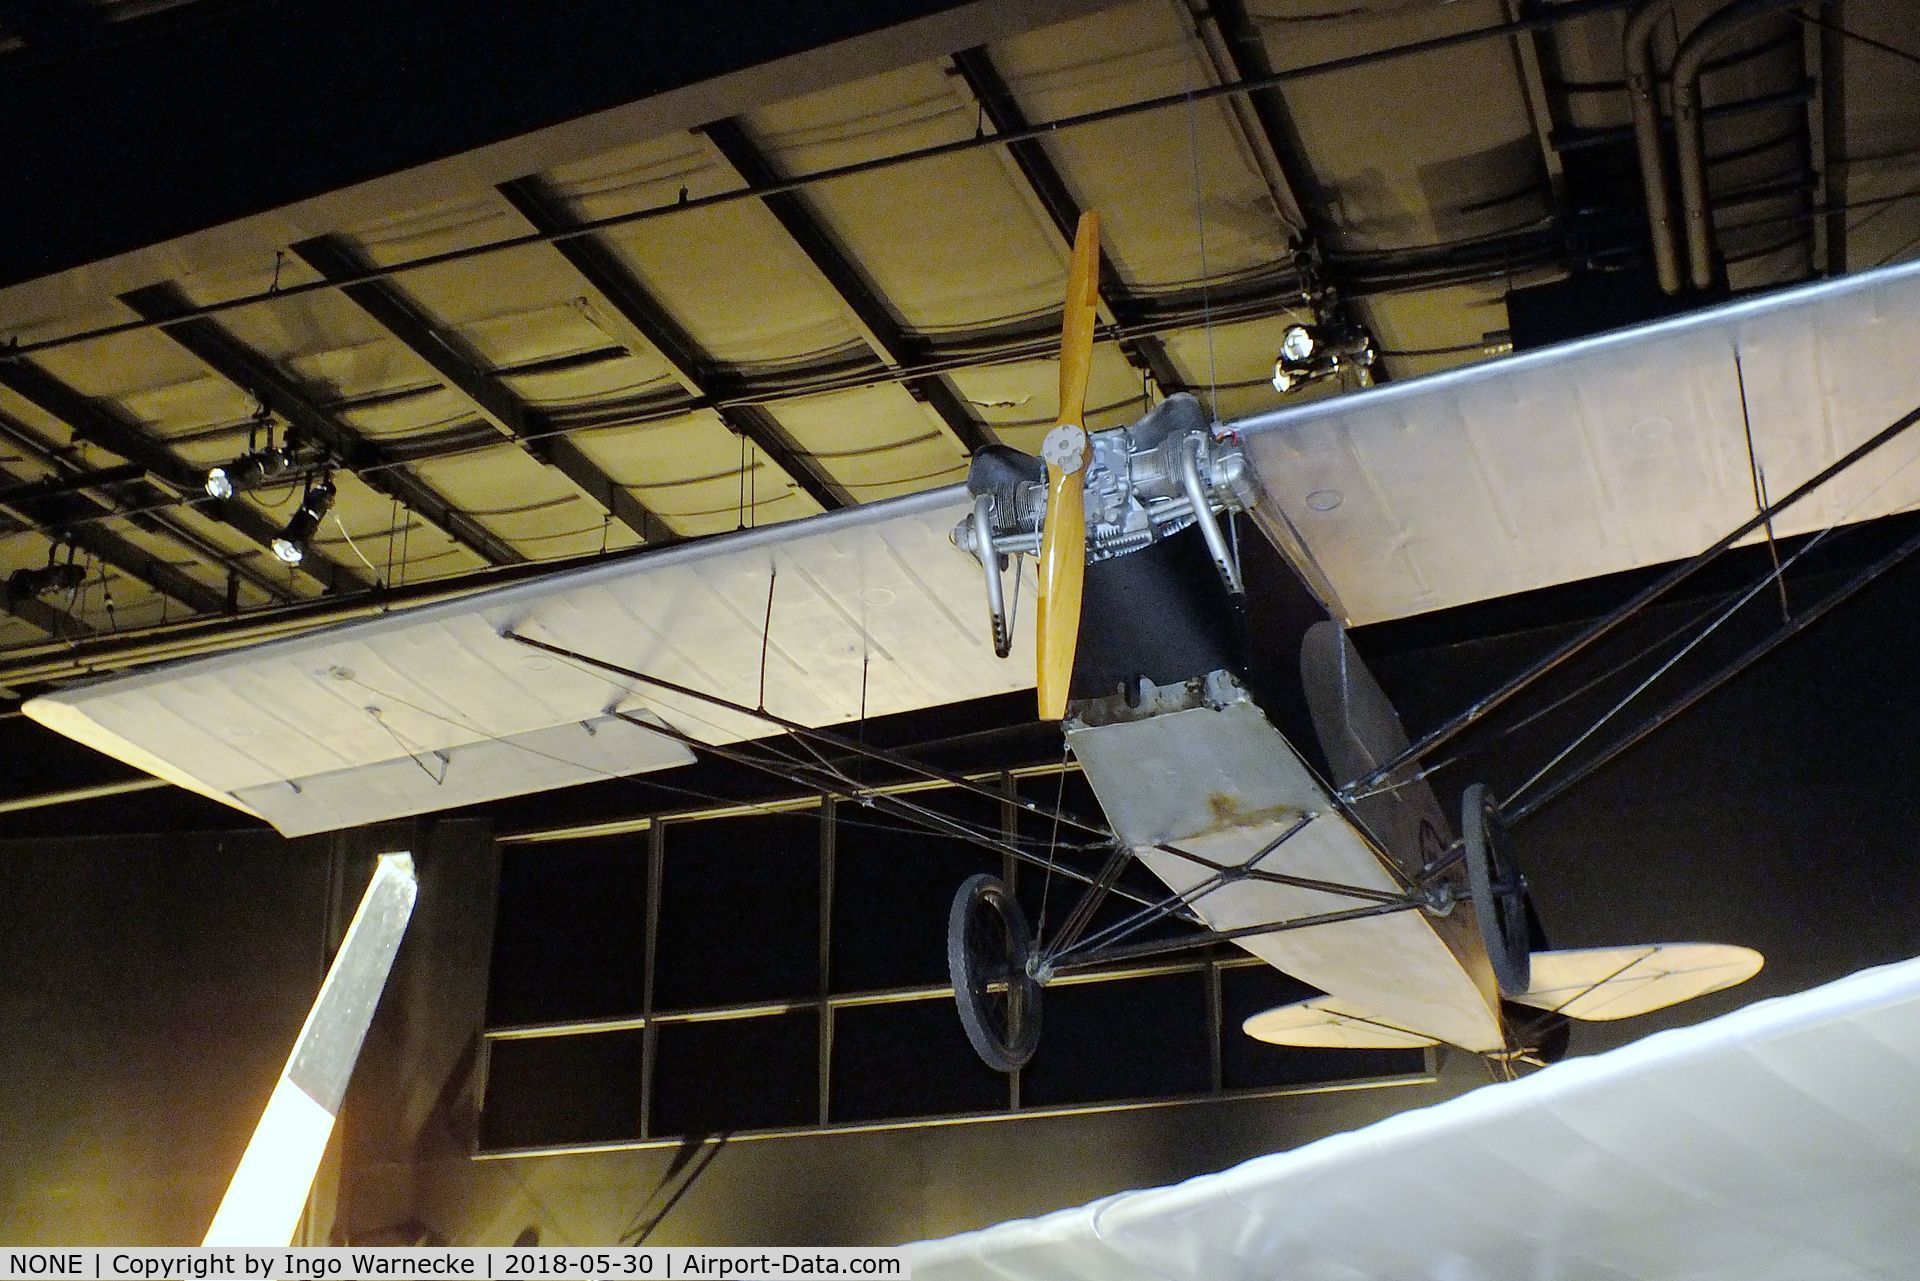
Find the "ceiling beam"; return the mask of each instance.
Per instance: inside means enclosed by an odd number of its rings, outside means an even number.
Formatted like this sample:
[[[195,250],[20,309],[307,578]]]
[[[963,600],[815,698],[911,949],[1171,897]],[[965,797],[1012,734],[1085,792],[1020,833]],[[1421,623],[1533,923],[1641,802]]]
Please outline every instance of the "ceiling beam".
[[[574,270],[591,290],[587,298],[615,338],[632,353],[650,349],[664,360],[676,381],[693,397],[713,403],[738,387],[729,387],[720,362],[704,349],[597,236],[581,235],[547,242]],[[827,511],[851,505],[856,501],[829,470],[788,433],[773,414],[754,405],[713,410],[730,430],[748,439]],[[572,229],[578,222],[545,182],[534,175],[500,185],[499,194],[538,232],[549,234]]]
[[[432,321],[399,287],[384,278],[343,285],[341,291],[389,334],[440,375],[449,390],[540,461],[555,468],[648,544],[677,542],[680,536],[660,517],[618,484],[569,437],[550,433],[543,417],[520,399],[465,341]],[[342,238],[325,236],[294,244],[292,251],[330,280],[364,273],[371,264]]]
[[[408,469],[395,464],[389,453],[323,408],[310,388],[266,357],[236,339],[216,321],[203,316],[161,325],[161,331],[234,387],[260,400],[267,408],[280,414],[307,440],[322,447],[336,463],[353,472],[372,489],[426,518],[492,565],[523,563],[528,557],[473,518],[457,510],[446,498]],[[144,318],[158,319],[190,308],[190,302],[174,285],[164,283],[121,294],[121,300]]]
[[[832,288],[850,313],[865,342],[884,363],[894,368],[910,368],[923,357],[925,345],[909,335],[880,295],[878,290],[815,214],[808,199],[796,190],[765,193],[760,200]],[[902,385],[912,397],[929,407],[969,454],[997,442],[991,430],[979,421],[945,375],[922,375],[903,378]],[[761,152],[737,119],[725,119],[705,125],[699,130],[744,183],[756,187],[778,183],[784,178]]]
[[[0,605],[9,614],[34,627],[53,639],[62,639],[95,635],[97,631],[82,620],[37,597],[15,597],[9,592],[4,592]]]
[[[148,473],[179,492],[194,494],[201,486],[204,477],[110,404],[79,393],[25,358],[0,359],[0,384],[65,425],[77,438],[144,467]],[[290,601],[299,598],[281,577],[257,568],[192,531],[177,518],[161,513],[149,513],[155,525],[198,555],[247,579],[277,600]],[[265,549],[281,534],[281,527],[263,514],[239,501],[201,507],[207,518],[222,521]],[[371,579],[312,548],[298,567],[329,591],[348,591],[373,585]]]
[[[1071,249],[1083,209],[1039,140],[1031,139],[1010,143],[1005,149],[1065,244]],[[1014,133],[1028,130],[1031,124],[984,47],[975,47],[952,55],[954,67],[996,133]],[[1131,366],[1150,375],[1163,392],[1183,391],[1185,383],[1162,342],[1155,338],[1119,338],[1119,348]],[[1099,295],[1112,320],[1123,326],[1140,318],[1140,308],[1128,295],[1104,246],[1099,259]]]

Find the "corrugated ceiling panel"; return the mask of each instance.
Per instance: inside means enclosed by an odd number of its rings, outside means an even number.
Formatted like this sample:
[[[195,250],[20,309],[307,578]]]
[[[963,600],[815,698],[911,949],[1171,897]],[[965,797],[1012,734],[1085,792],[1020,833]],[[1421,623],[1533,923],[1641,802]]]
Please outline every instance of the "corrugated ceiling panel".
[[[949,433],[945,432],[927,409],[894,384],[784,401],[777,407],[778,417],[800,444],[827,466],[833,476],[862,503],[950,483],[963,477],[967,458]]]
[[[664,422],[585,433],[576,438],[581,447],[612,476],[684,535],[700,535],[730,531],[744,524],[761,525],[817,514],[822,508],[777,465],[729,431],[711,411],[702,411]],[[741,472],[743,461],[748,468],[744,484]]]
[[[1503,230],[1549,213],[1542,163],[1509,43],[1483,40],[1434,54],[1393,60],[1291,83],[1283,90],[1283,99],[1320,182],[1338,194],[1331,212],[1344,248],[1396,248]],[[1338,57],[1497,24],[1508,17],[1497,0],[1461,0],[1443,5],[1399,6],[1377,20],[1360,13],[1336,22],[1282,21],[1262,24],[1269,56],[1276,68],[1298,67]]]
[[[418,385],[430,377],[398,341],[391,337],[360,309],[338,292],[323,291],[224,312],[217,320],[236,340],[266,357],[310,387],[323,392],[322,401],[377,393]]]
[[[342,231],[374,264],[387,265],[506,239],[524,231],[524,226],[495,192],[485,188],[428,205],[396,211],[387,216]],[[392,278],[406,286],[411,272]]]
[[[606,348],[611,343],[607,335],[587,318],[575,303],[583,294],[583,282],[561,258],[542,246],[462,261],[406,274],[399,283],[410,298],[438,325],[453,331],[494,368]]]
[[[596,219],[639,209],[674,204],[682,188],[703,195],[740,186],[738,180],[717,163],[704,143],[686,131],[638,141],[545,171],[543,178],[572,204],[578,217]]]
[[[366,400],[340,406],[335,411],[337,417],[357,432],[375,440],[399,439],[478,422],[479,417],[464,398],[438,384],[426,384],[424,389],[373,396]]]
[[[456,506],[530,556],[545,557],[599,548],[605,513],[554,468],[544,466],[516,446],[504,445],[497,448],[467,452],[416,464],[413,471]],[[636,539],[616,520],[623,533],[607,532],[609,546],[628,546]],[[549,540],[549,535],[566,535],[565,540]]]
[[[156,330],[137,330],[105,339],[46,351],[29,358],[32,363],[82,395],[97,397],[111,397],[206,378],[205,368],[195,358]],[[123,307],[115,321],[123,322],[133,317]]]
[[[259,402],[243,389],[201,367],[192,376],[123,392],[113,399],[120,409],[140,422],[151,435],[170,441],[178,437],[202,437],[207,429],[242,423],[257,413]],[[197,455],[193,448],[183,444],[175,451],[191,458]],[[244,449],[244,434],[239,438]]]
[[[602,406],[643,396],[680,393],[681,387],[658,354],[649,348],[639,355],[625,354],[625,348],[613,348],[620,353],[609,358],[578,362],[565,361],[547,366],[531,366],[526,371],[503,375],[503,381],[527,403],[541,408],[556,409],[580,406]]]
[[[907,327],[928,332],[989,325],[1058,309],[1065,286],[1065,248],[1058,233],[1017,186],[1000,150],[970,152],[808,188],[808,200]],[[747,119],[753,132],[783,172],[810,172],[972,136],[980,118],[963,85],[942,63],[924,63],[754,112]]]
[[[170,279],[193,304],[203,305],[305,284],[320,279],[320,273],[293,254],[283,251],[277,254],[270,253],[175,271]],[[325,297],[325,293],[308,297]]]
[[[975,413],[1005,443],[1036,454],[1041,440],[1057,418],[1059,369],[1057,358],[960,369],[951,376],[955,386],[973,407]],[[1127,424],[1145,412],[1142,380],[1112,343],[1095,347],[1087,400],[1089,426],[1096,430]]]
[[[1073,130],[1046,140],[1046,148],[1083,204],[1101,211],[1104,245],[1126,280],[1167,284],[1229,273],[1286,258],[1289,229],[1279,220],[1262,177],[1247,163],[1225,104],[1211,100],[1187,109],[1162,111]],[[1210,74],[1171,4],[1150,0],[995,44],[990,51],[1030,120],[1047,120],[1208,85]]]
[[[759,201],[745,200],[611,229],[603,237],[626,267],[698,344],[722,363],[748,365],[786,361],[808,354],[859,346],[860,339],[842,304]],[[547,175],[577,217],[590,218],[673,204],[682,188],[695,198],[738,189],[742,181],[701,139],[685,134],[636,145],[590,163],[564,167]]]

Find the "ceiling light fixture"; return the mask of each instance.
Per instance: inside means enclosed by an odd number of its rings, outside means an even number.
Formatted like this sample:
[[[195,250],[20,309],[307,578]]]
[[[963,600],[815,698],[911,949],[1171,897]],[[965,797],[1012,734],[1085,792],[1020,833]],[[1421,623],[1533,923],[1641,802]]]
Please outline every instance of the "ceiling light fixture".
[[[52,594],[75,591],[85,583],[88,573],[86,565],[76,561],[74,544],[65,542],[67,557],[63,563],[56,559],[62,543],[57,542],[49,546],[47,563],[44,567],[16,569],[6,580],[5,595],[10,600],[34,599]]]
[[[1369,371],[1377,356],[1371,335],[1363,330],[1350,330],[1337,326],[1310,325],[1296,322],[1284,329],[1271,383],[1278,392],[1289,393],[1310,382],[1338,375],[1351,375],[1359,386],[1371,383]]]
[[[1324,264],[1319,249],[1309,238],[1296,238],[1291,245],[1291,261],[1300,283],[1300,310],[1311,314],[1309,321],[1290,321],[1282,332],[1272,378],[1273,388],[1286,395],[1312,382],[1337,377],[1343,389],[1370,386],[1377,352],[1371,335],[1342,303],[1335,289],[1323,279]]]
[[[17,569],[6,581],[6,595],[13,599],[28,599],[77,589],[86,581],[87,573],[85,566],[69,561],[62,563],[52,563],[40,568]]]
[[[333,505],[337,493],[330,473],[321,477],[317,483],[310,481],[300,505],[288,522],[280,536],[271,541],[271,549],[277,558],[290,565],[299,565],[304,558],[306,546]]]
[[[1313,326],[1297,322],[1287,326],[1283,333],[1273,375],[1273,386],[1284,394],[1314,376],[1315,357],[1322,347],[1317,331]]]
[[[288,451],[278,447],[269,447],[252,450],[228,463],[208,469],[204,486],[205,492],[212,498],[223,500],[232,498],[236,492],[253,488],[290,468],[292,461]]]

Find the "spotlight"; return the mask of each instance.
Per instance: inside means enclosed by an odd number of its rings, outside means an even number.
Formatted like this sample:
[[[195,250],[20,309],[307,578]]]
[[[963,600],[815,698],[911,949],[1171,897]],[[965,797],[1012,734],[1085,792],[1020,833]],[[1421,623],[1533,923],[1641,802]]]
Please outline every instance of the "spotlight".
[[[1318,375],[1320,371],[1316,367],[1321,363],[1317,358],[1323,345],[1314,326],[1298,323],[1289,325],[1284,331],[1275,365],[1273,384],[1276,390],[1284,393]]]
[[[1336,325],[1324,330],[1314,325],[1293,323],[1283,331],[1272,382],[1277,391],[1287,393],[1316,380],[1337,376],[1360,386],[1370,385],[1370,369],[1376,358],[1371,336],[1364,331]]]
[[[281,535],[272,541],[271,548],[277,558],[290,565],[298,565],[303,560],[307,543],[318,529],[320,523],[332,508],[336,492],[330,477],[324,476],[316,483],[310,485],[300,505],[288,522]]]
[[[287,450],[270,446],[266,448],[252,450],[227,464],[208,469],[204,485],[205,492],[212,498],[223,500],[231,498],[236,492],[254,487],[289,468],[291,461]]]
[[[54,593],[73,591],[85,582],[87,575],[86,566],[72,561],[58,563],[51,562],[44,567],[19,569],[7,578],[6,595],[13,599],[31,599]]]

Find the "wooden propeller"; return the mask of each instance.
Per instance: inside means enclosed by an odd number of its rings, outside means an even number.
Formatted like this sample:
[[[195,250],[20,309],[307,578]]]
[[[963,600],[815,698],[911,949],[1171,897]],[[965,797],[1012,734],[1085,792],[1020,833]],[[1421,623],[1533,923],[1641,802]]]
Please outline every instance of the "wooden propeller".
[[[1076,230],[1062,327],[1058,415],[1041,448],[1048,474],[1048,498],[1038,560],[1037,681],[1039,717],[1056,721],[1064,717],[1077,644],[1086,556],[1084,509],[1085,470],[1091,454],[1083,421],[1097,307],[1099,248],[1098,213],[1083,212]]]

